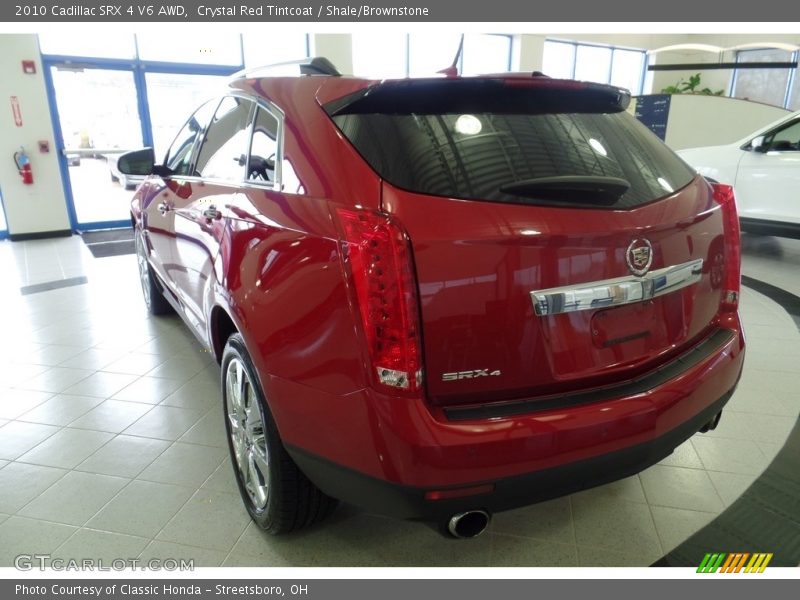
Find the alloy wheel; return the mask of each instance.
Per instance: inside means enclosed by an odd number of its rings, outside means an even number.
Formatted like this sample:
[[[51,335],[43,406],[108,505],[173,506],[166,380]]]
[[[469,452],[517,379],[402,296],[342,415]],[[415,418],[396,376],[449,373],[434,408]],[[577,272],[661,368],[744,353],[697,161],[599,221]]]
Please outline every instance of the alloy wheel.
[[[240,479],[254,507],[258,510],[265,509],[269,495],[269,455],[261,406],[242,362],[237,358],[233,358],[228,365],[225,376],[226,394],[226,409],[230,435]]]
[[[141,234],[137,233],[136,236],[136,249],[137,261],[141,285],[144,298],[146,305],[150,306],[151,301],[150,292],[150,282],[149,267]]]

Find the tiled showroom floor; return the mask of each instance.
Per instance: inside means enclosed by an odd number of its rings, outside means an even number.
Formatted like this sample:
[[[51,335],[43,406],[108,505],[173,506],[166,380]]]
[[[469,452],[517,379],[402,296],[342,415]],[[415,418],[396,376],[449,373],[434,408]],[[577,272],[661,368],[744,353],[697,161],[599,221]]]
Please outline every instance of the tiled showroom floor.
[[[259,533],[242,508],[228,460],[218,395],[218,367],[177,317],[148,318],[141,300],[134,256],[94,259],[77,237],[21,243],[0,242],[0,310],[0,566],[10,566],[16,554],[48,553],[64,558],[194,557],[196,566],[372,565],[435,566],[460,565],[504,566],[649,565],[725,509],[762,471],[782,445],[800,411],[800,333],[783,308],[753,290],[742,290],[742,311],[749,343],[745,375],[716,432],[695,436],[662,463],[634,477],[613,484],[516,511],[496,515],[487,533],[472,541],[447,540],[424,525],[391,520],[342,506],[328,522],[295,535],[276,539]],[[800,295],[800,241],[746,237],[744,273]],[[85,276],[87,283],[23,296],[21,286]]]

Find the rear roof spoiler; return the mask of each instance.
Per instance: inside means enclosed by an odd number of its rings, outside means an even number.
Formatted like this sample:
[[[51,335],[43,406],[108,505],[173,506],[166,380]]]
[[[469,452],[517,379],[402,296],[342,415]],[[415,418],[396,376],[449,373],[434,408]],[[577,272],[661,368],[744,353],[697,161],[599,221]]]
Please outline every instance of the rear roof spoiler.
[[[631,96],[628,90],[604,84],[554,79],[536,73],[531,77],[508,76],[390,80],[380,82],[325,104],[324,108],[330,116],[349,114],[458,114],[487,112],[533,114],[556,113],[612,113],[624,111],[629,105]]]

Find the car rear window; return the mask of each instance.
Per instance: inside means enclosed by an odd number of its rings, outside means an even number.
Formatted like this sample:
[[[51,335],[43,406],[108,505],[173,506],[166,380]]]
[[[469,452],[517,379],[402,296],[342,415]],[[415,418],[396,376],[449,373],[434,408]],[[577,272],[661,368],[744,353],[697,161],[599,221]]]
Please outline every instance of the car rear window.
[[[440,80],[414,85],[409,83],[369,90],[349,100],[343,99],[326,107],[334,122],[374,170],[392,185],[417,193],[473,200],[620,209],[631,208],[672,194],[692,181],[694,172],[633,116],[624,111],[627,101],[614,100],[615,88],[596,86],[581,87],[565,82],[561,89],[552,79],[541,90],[535,86],[486,85],[486,80],[459,86]],[[543,194],[516,184],[550,178],[599,180],[612,178],[629,183],[628,190],[605,201],[595,201],[585,188],[580,194]]]

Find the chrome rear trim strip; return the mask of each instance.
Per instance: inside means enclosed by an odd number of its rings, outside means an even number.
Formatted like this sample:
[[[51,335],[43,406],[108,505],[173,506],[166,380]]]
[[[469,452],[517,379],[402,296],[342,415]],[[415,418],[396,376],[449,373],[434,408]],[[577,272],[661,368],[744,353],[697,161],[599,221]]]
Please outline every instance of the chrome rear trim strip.
[[[604,308],[643,301],[682,289],[700,280],[703,266],[703,258],[677,265],[655,270],[641,277],[624,277],[536,291],[530,293],[536,315],[543,316]]]

